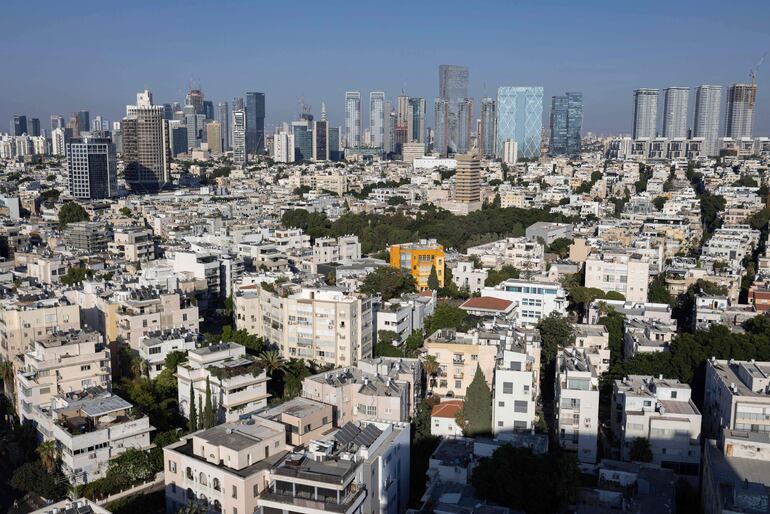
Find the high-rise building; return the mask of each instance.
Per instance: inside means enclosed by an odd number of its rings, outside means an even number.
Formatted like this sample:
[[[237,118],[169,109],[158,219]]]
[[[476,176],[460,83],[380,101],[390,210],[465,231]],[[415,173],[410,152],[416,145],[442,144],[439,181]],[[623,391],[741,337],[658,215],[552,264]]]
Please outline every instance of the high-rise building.
[[[582,92],[569,92],[562,96],[552,96],[552,102],[550,122],[550,146],[549,151],[550,155],[579,155],[581,150],[581,134],[583,113],[582,98]]]
[[[204,95],[202,91],[198,89],[190,89],[186,97],[185,101],[185,105],[189,105],[193,106],[195,114],[204,114],[204,109],[203,105],[204,101]]]
[[[338,161],[342,160],[342,155],[340,141],[340,134],[341,130],[340,127],[329,127],[328,130],[329,137],[328,141],[329,151],[329,156],[330,160],[334,161]]]
[[[371,142],[371,146],[375,148],[384,148],[384,116],[385,92],[370,92],[370,114],[369,125]]]
[[[383,144],[383,150],[386,155],[395,151],[395,138],[396,122],[398,114],[394,111],[392,103],[386,100],[385,105],[384,123],[385,121]]]
[[[702,85],[696,88],[696,94],[693,137],[704,139],[703,146],[703,152],[708,156],[714,156],[718,154],[717,141],[719,137],[719,122],[721,95],[722,87],[717,85]]]
[[[285,131],[280,131],[273,136],[273,159],[277,162],[282,162],[287,163],[294,162],[294,157],[295,151],[294,146],[294,137],[292,133]]]
[[[434,150],[443,156],[447,155],[449,148],[448,120],[449,114],[449,102],[445,99],[439,97],[434,100],[434,118],[435,122],[434,133]]]
[[[175,157],[180,154],[186,153],[188,150],[187,127],[179,120],[170,120],[168,122],[169,130],[168,128],[169,136],[169,149],[172,157]]]
[[[412,142],[425,143],[425,128],[426,106],[425,99],[423,98],[413,97],[408,99],[407,132],[408,142]]]
[[[66,155],[66,145],[70,139],[67,135],[70,129],[62,128],[54,128],[51,133],[52,153],[53,155],[62,157]]]
[[[234,109],[232,115],[232,139],[233,161],[236,166],[242,167],[246,165],[247,161],[246,139],[247,119],[245,110],[241,109]]]
[[[214,105],[212,101],[208,100],[203,100],[203,113],[207,120],[214,120],[215,118]]]
[[[164,118],[167,120],[172,120],[173,118],[174,111],[173,106],[169,103],[165,103],[163,104],[164,112]]]
[[[687,138],[688,134],[688,119],[689,87],[669,87],[664,90],[663,136],[670,139],[675,138]]]
[[[397,124],[405,126],[408,124],[408,120],[411,114],[410,107],[410,97],[402,93],[402,94],[397,97],[396,114],[397,114],[396,119]]]
[[[657,105],[659,90],[655,89],[642,88],[634,91],[633,133],[633,139],[646,138],[652,139],[656,137],[657,133]]]
[[[361,112],[361,94],[357,91],[350,91],[345,93],[345,139],[344,144],[346,148],[357,147],[361,146],[362,129]]]
[[[28,133],[27,121],[27,117],[24,115],[15,115],[11,121],[10,126],[10,134],[14,136],[20,136]]]
[[[168,126],[164,116],[163,106],[153,106],[151,93],[146,90],[137,94],[137,104],[126,106],[126,115],[121,124],[124,170],[125,179],[130,188],[136,192],[158,192],[170,181],[170,158],[168,146]]]
[[[82,111],[82,110],[77,113],[78,124],[78,128],[80,132],[86,132],[91,130],[90,115],[89,111]]]
[[[223,153],[222,126],[218,121],[209,121],[206,126],[208,148],[213,155],[218,155]]]
[[[456,130],[457,136],[455,142],[455,153],[465,153],[469,151],[471,135],[473,124],[473,104],[471,99],[466,98],[459,101],[457,105]]]
[[[223,150],[230,148],[230,134],[229,111],[227,102],[221,102],[217,104],[216,116],[216,120],[221,124],[222,128]]]
[[[28,130],[30,136],[37,137],[41,135],[41,131],[40,122],[39,118],[31,118],[29,121]]]
[[[206,120],[204,114],[195,113],[195,105],[186,105],[184,108],[184,118],[187,129],[187,135],[188,141],[187,143],[188,149],[192,149],[199,148],[201,144],[205,139],[205,124]]]
[[[265,103],[265,93],[257,92],[246,92],[246,99],[247,125],[247,152],[255,154],[264,152],[264,123],[266,110]]]
[[[51,131],[52,131],[58,128],[62,129],[66,128],[66,122],[63,116],[59,115],[51,115],[50,119],[51,121]]]
[[[497,137],[496,150],[501,158],[504,150],[504,144],[507,139],[517,141],[519,157],[526,158],[539,158],[542,133],[542,111],[543,87],[499,87],[496,105],[497,123]]]
[[[322,161],[329,160],[329,148],[328,141],[329,137],[328,120],[326,119],[325,108],[324,104],[322,102],[322,110],[321,119],[313,122],[313,137],[312,158],[317,161]]]
[[[313,141],[313,135],[309,121],[305,120],[293,121],[291,125],[294,139],[294,158],[295,162],[304,161],[308,161],[312,159]]]
[[[110,138],[96,137],[86,137],[78,139],[73,139],[66,145],[67,165],[69,177],[70,193],[74,198],[88,200],[109,198],[117,195],[117,164],[115,147]]]
[[[735,139],[739,139],[745,137],[749,138],[752,137],[753,120],[753,111],[756,98],[756,84],[738,83],[728,87],[725,129],[725,136]]]
[[[496,130],[496,105],[495,100],[490,97],[485,97],[481,99],[480,111],[481,109],[480,129],[478,135],[478,148],[482,155],[489,157],[495,156]]]
[[[469,75],[469,71],[467,67],[454,65],[439,65],[439,97],[447,100],[447,127],[448,153],[461,153],[464,151],[460,149],[468,143],[461,143],[461,138],[460,103],[469,99],[468,91]],[[463,117],[473,113],[464,112]]]
[[[480,160],[476,154],[465,153],[456,155],[457,167],[455,178],[455,200],[464,203],[471,203],[480,202]]]

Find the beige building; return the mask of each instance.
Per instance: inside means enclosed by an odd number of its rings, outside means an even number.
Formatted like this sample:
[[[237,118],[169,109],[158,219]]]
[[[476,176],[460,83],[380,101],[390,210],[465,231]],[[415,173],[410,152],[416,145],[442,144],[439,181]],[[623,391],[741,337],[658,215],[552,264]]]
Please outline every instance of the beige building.
[[[460,333],[448,328],[438,331],[425,339],[424,348],[425,354],[434,356],[439,364],[440,370],[436,377],[429,377],[429,386],[434,393],[443,396],[464,397],[467,388],[474,378],[478,366],[482,370],[488,386],[493,387],[494,372],[498,350],[496,341],[485,340],[478,331],[467,333]]]
[[[331,405],[326,404],[303,397],[297,397],[260,413],[260,417],[280,422],[285,426],[286,436],[285,444],[293,446],[302,446],[333,430],[333,409]]]
[[[455,200],[464,203],[473,203],[480,202],[480,160],[476,154],[462,154],[456,156],[457,164],[457,168],[455,178]]]
[[[604,325],[580,324],[573,324],[573,333],[575,337],[574,347],[584,352],[586,357],[599,376],[600,376],[609,370],[611,356],[609,346],[609,333],[607,329]]]
[[[770,362],[723,360],[710,359],[706,364],[706,371],[704,401],[704,431],[706,436],[713,439],[719,439],[725,430],[734,430],[747,432],[753,435],[767,435],[770,431]]]
[[[57,331],[74,330],[80,329],[80,311],[79,306],[71,304],[65,297],[58,297],[48,296],[39,292],[20,292],[13,298],[0,300],[0,356],[3,360],[14,361],[15,357],[32,349],[36,340],[43,338]]]
[[[146,262],[155,258],[155,251],[153,238],[153,234],[151,230],[137,227],[123,227],[114,229],[114,240],[108,243],[108,252],[112,255],[120,259],[130,262]]]
[[[626,300],[643,303],[647,301],[649,274],[649,264],[646,258],[632,253],[618,252],[606,252],[602,253],[589,255],[585,264],[585,287],[597,288],[605,292],[615,291],[623,295]]]
[[[222,154],[223,149],[222,128],[222,124],[217,121],[210,121],[206,126],[208,147],[212,155],[217,155]]]
[[[74,331],[56,333],[35,341],[33,349],[21,356],[16,377],[17,411],[22,421],[35,419],[32,411],[36,408],[49,408],[54,396],[81,392],[89,387],[98,386],[109,390],[111,386],[110,350],[102,343],[102,336],[97,332]]]
[[[232,422],[238,420],[241,415],[258,411],[267,407],[267,400],[270,396],[267,392],[267,374],[254,357],[246,354],[244,346],[229,342],[212,345],[189,351],[188,360],[177,367],[178,400],[180,413],[189,419],[191,396],[190,398],[191,383],[199,416],[206,399],[206,389],[207,379],[210,386],[213,407],[218,421]]]

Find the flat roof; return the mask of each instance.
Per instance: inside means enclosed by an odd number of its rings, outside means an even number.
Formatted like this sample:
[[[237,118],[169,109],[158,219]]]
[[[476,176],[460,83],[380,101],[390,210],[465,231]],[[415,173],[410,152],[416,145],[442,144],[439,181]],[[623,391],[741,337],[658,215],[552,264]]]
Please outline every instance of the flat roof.
[[[266,439],[278,435],[282,435],[282,433],[270,427],[255,422],[254,424],[242,423],[227,423],[213,427],[203,432],[194,435],[194,437],[198,437],[211,444],[239,451],[249,447]]]
[[[260,416],[270,418],[278,416],[281,414],[287,414],[299,418],[303,418],[326,409],[331,409],[331,406],[318,402],[314,400],[302,397],[296,397],[277,406],[260,413]]]

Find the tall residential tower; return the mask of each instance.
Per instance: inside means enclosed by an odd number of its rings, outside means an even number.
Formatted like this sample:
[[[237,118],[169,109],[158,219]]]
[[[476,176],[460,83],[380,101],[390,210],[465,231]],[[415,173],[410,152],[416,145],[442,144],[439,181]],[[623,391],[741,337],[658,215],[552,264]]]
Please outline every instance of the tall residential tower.
[[[713,156],[718,155],[719,149],[717,143],[719,135],[719,123],[720,107],[722,87],[717,85],[702,85],[696,88],[696,93],[693,138],[704,138],[703,150],[707,156]]]
[[[634,91],[633,133],[633,139],[646,138],[652,139],[656,137],[657,133],[657,105],[659,90],[643,88]]]

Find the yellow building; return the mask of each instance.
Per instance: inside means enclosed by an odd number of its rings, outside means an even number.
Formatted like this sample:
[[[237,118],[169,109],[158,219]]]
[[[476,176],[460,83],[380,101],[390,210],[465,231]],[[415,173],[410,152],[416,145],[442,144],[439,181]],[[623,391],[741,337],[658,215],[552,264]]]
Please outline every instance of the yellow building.
[[[390,246],[390,263],[392,267],[408,270],[415,280],[419,290],[424,290],[428,288],[428,281],[432,267],[435,267],[440,288],[444,286],[444,248],[434,240],[421,240],[417,243],[408,243]]]

